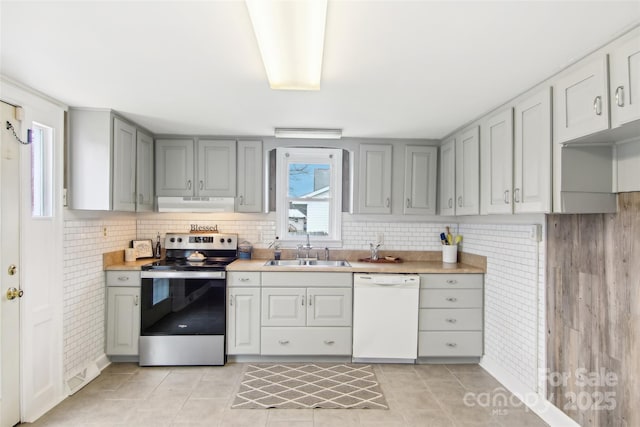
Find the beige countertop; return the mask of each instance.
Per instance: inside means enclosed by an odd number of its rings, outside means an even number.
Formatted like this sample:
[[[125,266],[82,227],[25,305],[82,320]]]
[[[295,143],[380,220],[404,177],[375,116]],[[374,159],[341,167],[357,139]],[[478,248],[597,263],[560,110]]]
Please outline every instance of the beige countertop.
[[[333,255],[340,259],[347,259],[352,267],[302,266],[264,266],[265,262],[270,258],[271,252],[261,251],[259,259],[245,260],[237,260],[227,266],[227,271],[233,272],[254,271],[282,271],[310,271],[333,272],[365,273],[486,273],[486,257],[460,252],[459,257],[460,262],[456,264],[442,263],[439,252],[406,252],[396,251],[392,255],[400,255],[404,262],[394,263],[377,263],[353,261],[363,257],[369,253],[365,251],[349,252],[345,251],[341,253],[334,250]],[[156,258],[147,258],[129,262],[124,262],[124,251],[120,250],[103,254],[103,262],[104,270],[120,270],[139,271],[143,265],[156,261]]]
[[[333,267],[285,266],[265,266],[266,259],[254,259],[250,260],[236,260],[227,267],[227,271],[234,272],[259,271],[264,272],[305,271],[328,272],[372,273],[484,273],[483,269],[467,264],[458,263],[456,264],[449,264],[438,261],[409,261],[397,263],[377,263],[349,261],[352,267]]]

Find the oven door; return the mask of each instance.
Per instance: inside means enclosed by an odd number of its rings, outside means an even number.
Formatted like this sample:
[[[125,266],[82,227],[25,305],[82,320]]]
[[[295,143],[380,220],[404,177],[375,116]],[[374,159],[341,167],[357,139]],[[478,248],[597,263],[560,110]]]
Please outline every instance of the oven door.
[[[226,280],[225,271],[141,271],[141,309],[140,366],[157,365],[224,365],[225,332],[226,328]]]

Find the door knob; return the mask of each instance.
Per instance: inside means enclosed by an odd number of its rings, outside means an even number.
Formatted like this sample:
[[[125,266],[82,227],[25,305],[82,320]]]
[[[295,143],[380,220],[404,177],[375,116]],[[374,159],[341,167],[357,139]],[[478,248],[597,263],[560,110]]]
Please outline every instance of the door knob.
[[[21,298],[24,294],[23,290],[19,289],[14,288],[16,287],[12,287],[7,290],[7,291],[6,295],[8,300],[12,300],[16,298]]]

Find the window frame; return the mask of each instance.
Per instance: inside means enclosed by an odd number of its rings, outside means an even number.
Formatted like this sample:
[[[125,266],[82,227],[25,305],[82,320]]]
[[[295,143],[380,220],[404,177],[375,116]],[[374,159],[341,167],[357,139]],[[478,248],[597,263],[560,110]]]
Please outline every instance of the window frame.
[[[277,147],[276,152],[276,234],[283,245],[293,245],[306,242],[306,235],[302,235],[297,238],[288,234],[289,218],[289,205],[291,200],[300,200],[289,196],[289,165],[302,163],[313,164],[330,164],[330,196],[327,200],[329,205],[329,232],[327,236],[310,235],[310,240],[312,247],[315,243],[321,243],[322,247],[342,247],[342,240],[341,236],[342,228],[342,149],[330,148],[282,147]]]

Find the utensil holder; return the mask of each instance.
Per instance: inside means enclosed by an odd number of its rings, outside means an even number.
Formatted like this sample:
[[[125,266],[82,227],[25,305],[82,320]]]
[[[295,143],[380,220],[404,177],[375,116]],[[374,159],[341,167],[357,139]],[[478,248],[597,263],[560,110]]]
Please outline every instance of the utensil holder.
[[[457,254],[458,246],[456,245],[442,245],[442,262],[445,263],[457,263]]]

